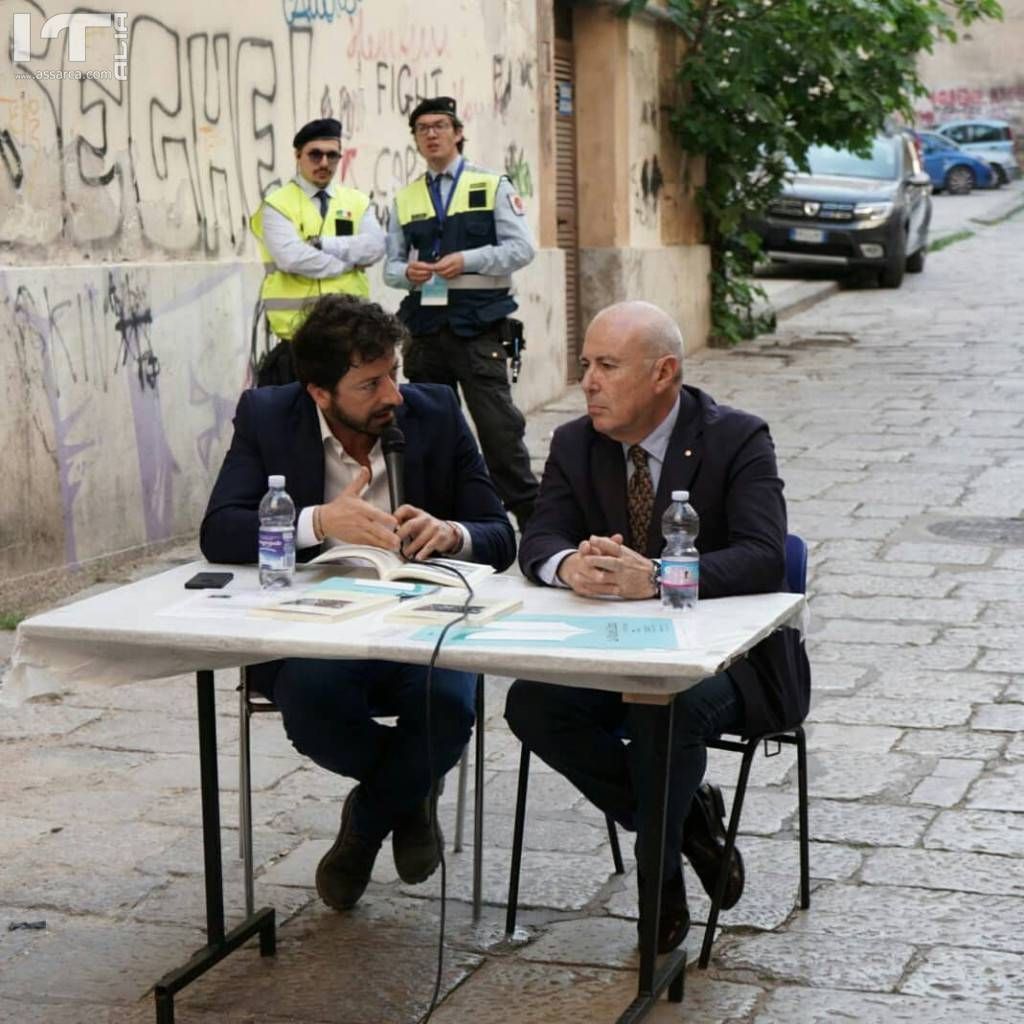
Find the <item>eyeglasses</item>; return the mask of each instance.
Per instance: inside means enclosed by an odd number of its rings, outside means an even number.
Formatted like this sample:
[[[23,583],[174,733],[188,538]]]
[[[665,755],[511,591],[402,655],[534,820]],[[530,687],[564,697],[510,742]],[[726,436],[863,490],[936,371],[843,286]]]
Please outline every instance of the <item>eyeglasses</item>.
[[[339,161],[341,155],[340,151],[323,151],[319,149],[311,149],[305,154],[313,164],[319,164],[326,158],[329,164],[333,164]]]
[[[450,121],[444,119],[444,121],[428,123],[416,123],[414,130],[416,135],[421,136],[426,136],[434,134],[438,135],[443,134],[454,127]]]

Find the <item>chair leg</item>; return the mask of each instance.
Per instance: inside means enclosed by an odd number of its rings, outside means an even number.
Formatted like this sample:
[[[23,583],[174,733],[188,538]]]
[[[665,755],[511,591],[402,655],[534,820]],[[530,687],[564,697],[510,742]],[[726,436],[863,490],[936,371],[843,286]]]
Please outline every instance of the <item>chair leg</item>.
[[[527,794],[529,774],[530,750],[522,744],[521,749],[514,823],[514,830],[509,882],[506,917],[506,938],[512,938],[515,932],[518,902],[519,883],[521,866]]]
[[[454,853],[462,852],[463,846],[464,821],[468,776],[468,768],[469,752],[467,744],[459,761],[458,774],[455,834],[452,848]]]
[[[799,822],[801,909],[808,909],[810,905],[808,791],[806,744],[804,728],[800,726],[793,731],[796,737],[798,768],[798,798]]]
[[[615,873],[620,875],[624,874],[624,864],[622,858],[621,849],[616,825],[614,820],[610,815],[606,815],[606,823],[613,860]]]
[[[703,939],[699,961],[699,968],[706,969],[708,965],[716,927],[727,880],[728,865],[734,848],[752,761],[760,741],[755,739],[748,742],[744,750],[728,828],[721,866],[716,883]]]
[[[483,790],[484,786],[485,727],[484,674],[478,674],[476,685],[476,734],[474,796],[474,840],[473,863],[473,920],[477,921],[481,918],[482,898],[483,819],[484,815]]]
[[[246,671],[243,666],[241,672],[239,784],[240,815],[239,820],[239,839],[243,864],[244,889],[246,914],[251,916],[254,911],[254,870],[251,792],[250,724],[251,715]]]

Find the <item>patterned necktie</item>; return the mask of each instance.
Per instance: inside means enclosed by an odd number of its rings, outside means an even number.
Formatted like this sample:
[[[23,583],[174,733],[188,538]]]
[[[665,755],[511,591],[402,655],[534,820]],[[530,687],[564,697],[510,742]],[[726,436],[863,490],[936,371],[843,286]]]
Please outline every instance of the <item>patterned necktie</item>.
[[[634,469],[627,486],[627,497],[629,524],[632,535],[632,547],[642,554],[646,548],[648,528],[650,524],[654,501],[654,489],[648,465],[648,453],[639,445],[634,445],[628,450]]]
[[[327,209],[329,204],[329,196],[327,192],[323,190],[320,190],[315,193],[315,198],[319,200],[320,215],[322,219],[326,216]]]

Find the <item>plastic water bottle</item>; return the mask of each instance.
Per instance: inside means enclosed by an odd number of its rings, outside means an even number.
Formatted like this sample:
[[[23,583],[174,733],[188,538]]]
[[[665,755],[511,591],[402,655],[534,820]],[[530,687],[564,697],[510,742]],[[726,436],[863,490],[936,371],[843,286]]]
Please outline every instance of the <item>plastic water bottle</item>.
[[[662,531],[665,538],[665,544],[661,558],[661,602],[663,607],[674,609],[691,609],[696,607],[698,600],[699,578],[699,553],[694,543],[699,531],[699,515],[688,502],[689,494],[687,490],[672,491],[672,502],[667,508],[662,518]]]
[[[268,491],[260,502],[259,511],[258,557],[260,586],[265,589],[273,589],[291,586],[295,567],[295,505],[285,489],[285,476],[272,474],[268,479]]]

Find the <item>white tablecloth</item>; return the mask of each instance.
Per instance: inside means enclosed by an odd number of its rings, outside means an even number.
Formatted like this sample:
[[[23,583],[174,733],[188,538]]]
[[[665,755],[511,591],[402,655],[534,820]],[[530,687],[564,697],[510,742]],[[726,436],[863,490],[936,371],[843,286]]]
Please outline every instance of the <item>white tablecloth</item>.
[[[69,689],[79,679],[114,684],[174,676],[202,669],[221,669],[288,656],[355,659],[378,658],[428,664],[433,644],[411,638],[417,628],[385,622],[381,612],[324,625],[247,616],[223,617],[180,614],[180,605],[195,592],[183,590],[183,583],[197,571],[212,567],[199,561],[39,615],[20,623],[10,672],[0,693],[7,704]],[[484,647],[444,646],[437,661],[440,666],[622,692],[661,694],[677,692],[720,670],[782,624],[798,624],[804,608],[804,596],[780,593],[702,601],[694,611],[671,613],[652,602],[587,601],[565,590],[535,586],[514,575],[491,576],[476,589],[481,596],[519,598],[528,614],[651,618],[671,615],[678,643],[675,650],[623,650],[493,642]],[[256,568],[232,566],[235,577],[224,593],[241,594],[258,590]],[[297,584],[313,584],[325,574],[300,570]]]

